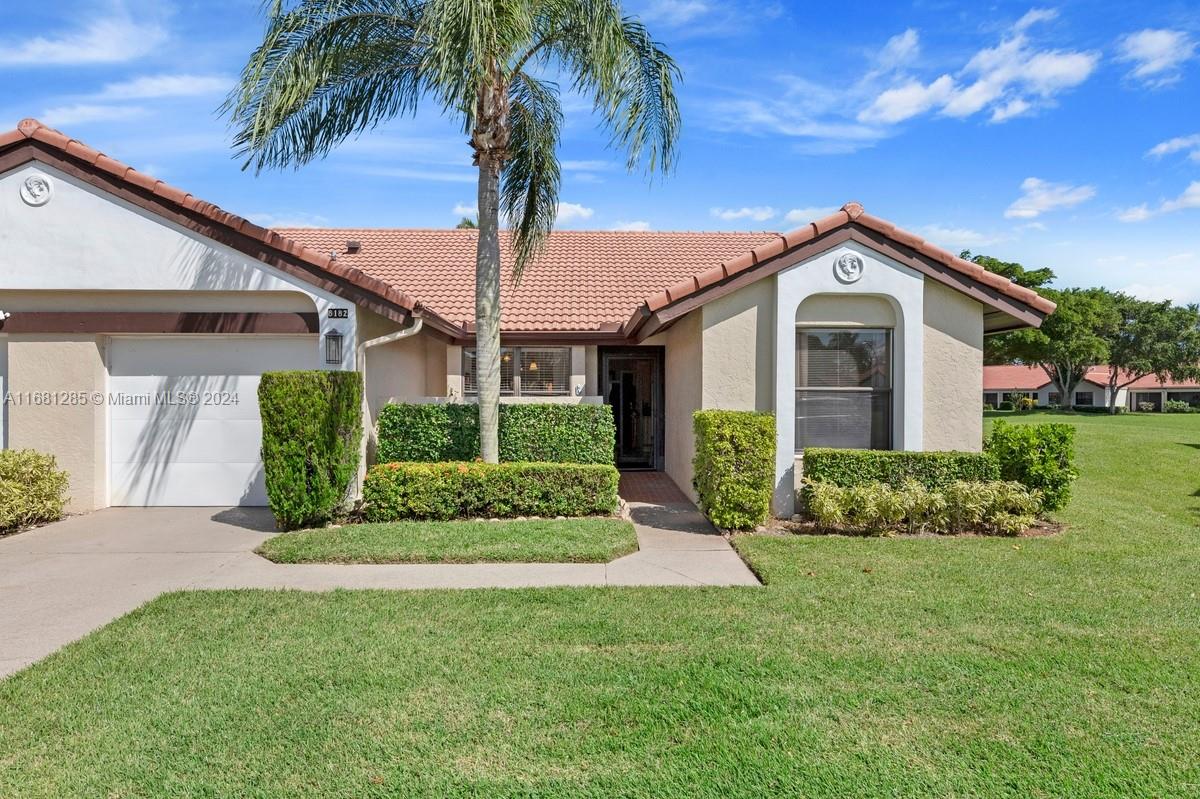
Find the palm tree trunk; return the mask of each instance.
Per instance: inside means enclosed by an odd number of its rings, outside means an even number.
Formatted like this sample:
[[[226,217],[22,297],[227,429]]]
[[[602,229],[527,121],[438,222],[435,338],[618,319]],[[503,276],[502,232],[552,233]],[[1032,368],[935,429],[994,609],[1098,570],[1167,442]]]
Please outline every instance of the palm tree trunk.
[[[494,156],[482,154],[479,160],[478,199],[478,229],[476,275],[476,360],[479,412],[480,454],[484,462],[495,463],[499,460],[498,443],[499,405],[501,384],[500,365],[500,291],[499,200],[498,196],[500,163]]]

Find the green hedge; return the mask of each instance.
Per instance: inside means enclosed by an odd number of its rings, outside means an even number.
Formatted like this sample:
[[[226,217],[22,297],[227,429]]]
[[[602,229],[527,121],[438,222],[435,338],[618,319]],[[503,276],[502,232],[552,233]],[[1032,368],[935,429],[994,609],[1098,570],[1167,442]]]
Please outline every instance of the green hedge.
[[[361,417],[362,383],[360,373],[339,371],[286,371],[265,373],[260,381],[258,395],[262,428],[262,452],[268,501],[278,526],[285,530],[316,526],[329,522],[345,502],[350,485],[357,473],[362,431]]]
[[[905,451],[809,448],[803,454],[803,476],[806,481],[820,482],[847,487],[878,481],[897,489],[911,479],[930,489],[941,488],[957,481],[986,482],[999,479],[1000,475],[996,462],[985,453],[949,451],[913,452]]]
[[[693,484],[699,498],[700,507],[718,527],[730,529],[751,529],[765,521],[769,513],[775,473],[775,420],[773,414],[741,411],[702,410],[694,412],[693,423],[696,440]]]
[[[1005,480],[1018,481],[1030,489],[1040,491],[1043,496],[1044,507],[1048,510],[1057,510],[1065,507],[1070,497],[1071,484],[1079,474],[1073,465],[1075,429],[1073,425],[1060,423],[1011,425],[1001,420],[996,420],[985,446],[987,453],[996,461],[1001,477]]]
[[[57,520],[62,516],[67,499],[66,494],[69,480],[67,472],[58,469],[54,456],[30,450],[0,450],[0,535],[30,526]]]
[[[501,461],[614,464],[615,426],[611,409],[608,405],[531,403],[500,405],[499,452]],[[474,404],[389,404],[379,413],[377,462],[445,462],[474,460],[479,454],[478,407]]]
[[[364,514],[367,521],[382,522],[416,519],[496,518],[607,515],[616,511],[618,504],[618,472],[613,466],[596,464],[514,463],[489,464],[477,462],[424,463],[398,462],[375,465],[369,470],[364,486]]]

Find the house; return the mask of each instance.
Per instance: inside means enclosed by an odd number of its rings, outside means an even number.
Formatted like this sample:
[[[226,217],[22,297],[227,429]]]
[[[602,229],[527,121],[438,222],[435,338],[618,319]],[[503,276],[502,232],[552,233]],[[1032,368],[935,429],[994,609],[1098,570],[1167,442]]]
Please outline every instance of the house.
[[[470,402],[474,391],[473,324],[474,230],[265,230],[29,119],[0,139],[0,307],[7,316],[0,331],[0,386],[8,397],[2,422],[4,446],[52,451],[71,475],[72,510],[115,505],[263,505],[256,385],[262,371],[305,368],[363,369],[371,415],[389,400]],[[502,332],[505,401],[612,403],[618,426],[617,460],[623,468],[660,469],[691,493],[692,411],[705,407],[774,411],[777,417],[776,513],[792,511],[798,454],[808,445],[970,451],[981,447],[982,345],[985,334],[1038,325],[1055,307],[1043,298],[867,213],[852,202],[833,214],[787,233],[556,232],[518,286],[504,280]]]
[[[997,407],[1004,402],[1013,402],[1023,397],[1033,397],[1038,406],[1108,407],[1110,367],[1103,365],[1092,366],[1078,385],[1069,403],[1063,402],[1057,387],[1041,366],[1013,364],[1009,365],[986,365],[983,369],[983,402],[985,406]],[[1158,411],[1164,410],[1167,400],[1183,401],[1200,407],[1200,381],[1160,381],[1154,374],[1130,381],[1130,375],[1122,372],[1117,380],[1121,386],[1116,393],[1116,406],[1134,410],[1148,404]]]

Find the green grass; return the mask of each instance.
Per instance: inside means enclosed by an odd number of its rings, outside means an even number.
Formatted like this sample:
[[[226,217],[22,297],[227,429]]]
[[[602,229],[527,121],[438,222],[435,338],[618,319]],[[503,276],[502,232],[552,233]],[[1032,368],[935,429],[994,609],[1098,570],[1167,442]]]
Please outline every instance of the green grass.
[[[625,520],[606,518],[555,520],[411,522],[359,524],[286,533],[267,540],[256,551],[270,560],[282,563],[457,563],[502,562],[546,563],[563,562],[606,562],[637,550],[637,539],[632,525]]]
[[[578,589],[451,592],[230,592],[169,594],[0,685],[0,797],[381,797],[385,796],[810,797],[1196,797],[1200,786],[1200,416],[1057,416],[1078,426],[1082,475],[1061,536],[1028,539],[948,538],[744,537],[737,544],[768,582],[763,589]]]

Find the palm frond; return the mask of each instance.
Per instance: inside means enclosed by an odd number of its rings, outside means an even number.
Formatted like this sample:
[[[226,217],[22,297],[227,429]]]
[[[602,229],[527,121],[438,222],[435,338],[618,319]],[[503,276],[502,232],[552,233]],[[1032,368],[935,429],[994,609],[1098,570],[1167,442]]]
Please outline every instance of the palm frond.
[[[509,94],[511,129],[509,156],[502,173],[500,204],[502,218],[509,220],[514,259],[513,280],[519,281],[525,266],[533,260],[544,244],[555,222],[561,182],[561,176],[557,153],[563,117],[555,83],[537,81],[523,72],[511,78]]]
[[[413,0],[310,0],[271,16],[263,43],[253,53],[236,88],[222,108],[232,119],[236,152],[254,169],[302,164],[322,156],[346,138],[396,116],[413,112],[426,89],[421,67],[426,47],[418,32],[424,4]]]

